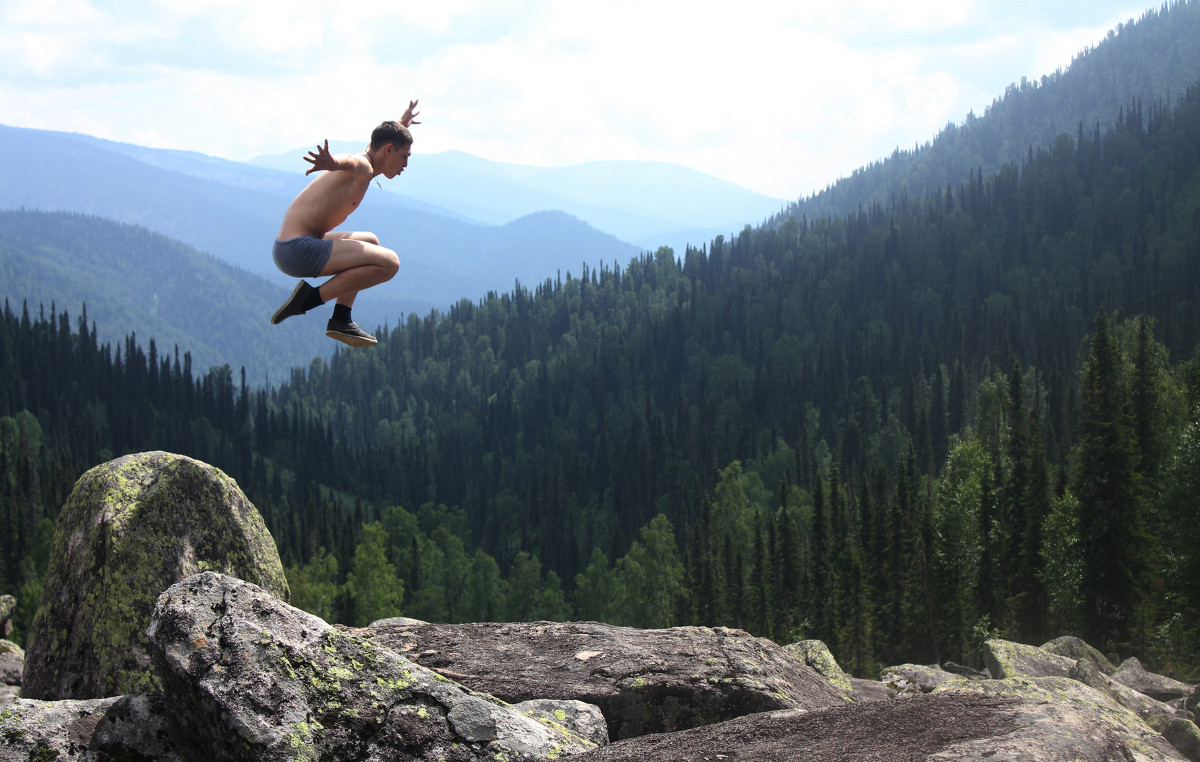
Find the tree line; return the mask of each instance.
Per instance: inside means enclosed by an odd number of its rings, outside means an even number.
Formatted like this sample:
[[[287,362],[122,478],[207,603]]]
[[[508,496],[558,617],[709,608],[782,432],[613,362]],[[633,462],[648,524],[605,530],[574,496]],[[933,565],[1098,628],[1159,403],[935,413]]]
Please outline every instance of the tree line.
[[[974,660],[981,639],[997,633],[1032,642],[1071,629],[1109,650],[1195,667],[1197,621],[1193,508],[1197,265],[1200,248],[1200,94],[1194,86],[1176,107],[1129,102],[1113,129],[1078,127],[1016,164],[921,197],[904,193],[838,218],[792,218],[676,255],[670,249],[453,306],[381,332],[379,347],[315,360],[275,387],[251,389],[225,366],[197,376],[186,353],[99,344],[84,315],[74,332],[66,314],[32,317],[6,306],[0,350],[5,522],[4,579],[10,589],[36,583],[36,538],[81,470],[112,454],[155,447],[183,452],[226,469],[260,508],[279,545],[300,603],[348,623],[396,613],[441,620],[587,617],[634,625],[731,624],[778,640],[820,636],[850,668],[865,673],[886,661]]]

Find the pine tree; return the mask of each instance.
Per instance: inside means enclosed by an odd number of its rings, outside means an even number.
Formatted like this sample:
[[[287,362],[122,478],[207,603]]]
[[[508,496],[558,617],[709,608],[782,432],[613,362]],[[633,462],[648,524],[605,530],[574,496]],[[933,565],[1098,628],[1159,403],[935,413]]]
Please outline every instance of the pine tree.
[[[1141,487],[1137,469],[1137,451],[1128,387],[1122,372],[1122,352],[1111,331],[1108,315],[1102,308],[1097,316],[1081,381],[1078,440],[1074,491],[1080,503],[1081,552],[1084,564],[1082,584],[1084,639],[1110,651],[1128,652],[1135,633],[1135,613],[1146,574],[1142,525]]]

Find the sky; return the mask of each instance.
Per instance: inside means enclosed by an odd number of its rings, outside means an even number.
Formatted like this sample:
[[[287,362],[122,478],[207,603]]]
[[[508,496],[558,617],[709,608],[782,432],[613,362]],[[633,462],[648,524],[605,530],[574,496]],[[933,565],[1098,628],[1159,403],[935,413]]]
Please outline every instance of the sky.
[[[420,171],[420,154],[459,150],[494,161],[542,166],[564,166],[609,159],[671,162],[699,170],[772,197],[790,200],[807,196],[864,165],[932,139],[944,126],[983,112],[1010,84],[1054,73],[1117,27],[1160,5],[1144,0],[741,0],[720,3],[704,0],[439,0],[427,3],[283,0],[0,0],[0,124],[78,133],[156,148],[184,149],[237,161],[312,145],[322,140],[366,140],[379,121],[399,118],[410,99],[420,99],[411,172]]]

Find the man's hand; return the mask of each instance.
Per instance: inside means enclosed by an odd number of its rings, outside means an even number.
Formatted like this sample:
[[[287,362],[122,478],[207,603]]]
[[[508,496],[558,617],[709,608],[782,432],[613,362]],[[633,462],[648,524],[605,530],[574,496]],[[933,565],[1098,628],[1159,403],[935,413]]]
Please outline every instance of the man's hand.
[[[336,170],[340,168],[339,163],[334,159],[329,150],[328,145],[328,140],[326,140],[323,145],[318,145],[316,151],[310,151],[307,156],[303,157],[305,161],[309,162],[313,165],[310,169],[306,171],[306,175],[310,174],[317,171],[332,170]]]
[[[416,124],[420,124],[420,122],[415,120],[415,117],[420,113],[414,110],[418,102],[419,101],[413,99],[399,121],[400,124],[405,127]]]

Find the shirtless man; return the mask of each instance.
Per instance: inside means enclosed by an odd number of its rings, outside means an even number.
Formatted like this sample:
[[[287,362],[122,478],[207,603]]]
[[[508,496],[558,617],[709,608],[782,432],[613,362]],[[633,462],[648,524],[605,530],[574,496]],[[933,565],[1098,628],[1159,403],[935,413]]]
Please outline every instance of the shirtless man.
[[[313,166],[305,174],[324,171],[297,196],[287,210],[274,245],[273,259],[282,272],[296,278],[333,276],[316,288],[301,279],[286,302],[271,317],[274,325],[293,315],[302,314],[331,300],[336,300],[333,316],[328,322],[325,335],[356,347],[376,345],[377,339],[359,328],[351,318],[351,309],[358,291],[390,280],[400,268],[397,253],[380,245],[377,235],[367,232],[334,231],[359,205],[372,179],[382,174],[390,180],[404,171],[409,159],[413,138],[407,128],[415,123],[417,100],[412,101],[400,120],[383,122],[372,132],[371,144],[363,153],[330,155],[327,141],[303,158]]]

